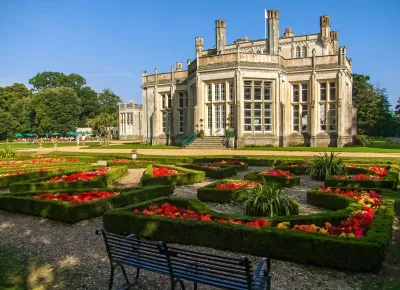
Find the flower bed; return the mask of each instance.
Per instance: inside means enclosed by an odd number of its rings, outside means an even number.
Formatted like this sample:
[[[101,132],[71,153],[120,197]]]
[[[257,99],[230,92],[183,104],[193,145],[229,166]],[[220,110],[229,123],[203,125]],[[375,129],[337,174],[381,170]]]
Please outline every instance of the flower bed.
[[[72,172],[67,176],[60,176],[53,173],[51,178],[43,178],[31,180],[24,182],[14,183],[10,185],[10,190],[12,193],[23,192],[33,192],[57,189],[77,189],[100,188],[106,187],[127,173],[127,167],[122,166],[109,169],[103,169],[92,172]]]
[[[220,179],[224,178],[229,177],[236,174],[238,171],[238,167],[236,166],[225,165],[221,164],[209,163],[202,164],[204,163],[200,163],[198,164],[176,164],[179,166],[199,171],[203,171],[205,172],[205,176]]]
[[[66,190],[48,191],[40,194],[36,193],[28,193],[8,194],[0,195],[0,209],[48,218],[70,223],[74,223],[82,220],[96,217],[101,215],[110,209],[124,206],[164,196],[168,196],[172,194],[174,190],[173,186],[157,185],[159,186],[151,186],[140,188],[118,189],[106,188],[87,192],[87,189],[77,190]],[[113,192],[118,190],[119,194]],[[79,202],[76,202],[78,197]]]
[[[152,175],[154,177],[168,176],[173,175],[181,174],[183,173],[176,170],[170,168],[164,167],[157,167],[153,166]]]
[[[239,190],[247,187],[257,186],[257,182],[253,182],[245,180],[231,180],[227,179],[216,182],[212,183],[206,186],[202,187],[197,190],[197,198],[202,201],[207,202],[227,203],[232,202],[241,202],[247,195]]]
[[[303,163],[291,163],[289,164],[285,164],[277,166],[273,169],[277,170],[288,171],[292,174],[297,175],[306,175],[307,173],[308,168],[307,164]]]
[[[326,179],[325,180],[324,185],[327,187],[341,187],[364,188],[379,188],[396,189],[398,182],[398,172],[399,174],[398,166],[391,166],[386,175],[382,176],[380,175],[376,175],[362,174],[347,176],[332,176]]]
[[[142,177],[141,182],[143,186],[150,185],[162,184],[173,185],[177,185],[192,184],[204,181],[205,177],[205,173],[201,171],[197,171],[177,166],[169,165],[153,164],[155,165],[148,165]],[[163,168],[163,170],[156,169],[156,172],[165,173],[170,172],[171,174],[166,175],[154,176],[154,168]],[[172,172],[176,172],[180,174],[172,174]]]
[[[384,258],[385,249],[390,239],[393,214],[393,193],[389,191],[379,192],[382,196],[380,208],[363,238],[340,237],[332,235],[312,233],[299,230],[283,230],[275,227],[280,223],[287,222],[291,226],[297,225],[313,224],[317,227],[325,227],[326,222],[336,225],[350,217],[354,211],[362,209],[362,206],[347,197],[336,194],[325,193],[315,190],[308,195],[318,195],[318,199],[330,205],[332,198],[340,200],[343,206],[338,211],[306,216],[277,217],[268,219],[268,227],[251,227],[243,224],[254,220],[249,217],[220,214],[212,211],[199,200],[174,198],[162,198],[110,211],[105,214],[103,219],[105,230],[118,234],[129,233],[137,234],[153,240],[162,240],[173,243],[188,244],[255,255],[263,255],[267,252],[271,258],[283,259],[307,264],[311,263],[319,265],[349,270],[366,271],[374,271],[378,270]],[[235,222],[241,221],[243,225],[235,224],[178,218],[171,218],[154,214],[144,214],[143,211],[154,211],[149,206],[156,205],[158,210],[165,202],[178,208],[184,208],[205,215],[210,215],[211,219],[222,219]]]
[[[366,166],[360,167],[359,165],[349,164],[345,164],[346,170],[349,175],[365,174],[374,175],[385,176],[388,174],[390,166],[386,167],[372,166]]]
[[[272,182],[280,183],[282,185],[286,187],[292,187],[300,184],[300,178],[296,176],[293,176],[289,171],[285,171],[281,170],[277,169],[279,170],[268,170],[259,172],[255,172],[247,174],[244,178],[248,180],[262,181],[264,180]]]
[[[223,165],[227,165],[237,167],[238,171],[244,171],[248,169],[248,164],[242,161],[238,160],[222,160],[218,161],[215,161],[211,164]]]

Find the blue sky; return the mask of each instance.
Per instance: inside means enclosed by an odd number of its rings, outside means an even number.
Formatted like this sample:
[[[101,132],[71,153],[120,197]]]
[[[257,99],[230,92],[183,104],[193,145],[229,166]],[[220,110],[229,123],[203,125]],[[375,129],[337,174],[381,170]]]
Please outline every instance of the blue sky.
[[[196,36],[203,36],[206,49],[215,45],[214,21],[219,18],[224,18],[227,22],[227,41],[231,43],[238,38],[247,36],[251,39],[264,38],[264,9],[280,9],[280,29],[281,35],[286,27],[291,27],[296,35],[315,33],[319,32],[319,16],[327,14],[331,16],[331,29],[339,31],[339,44],[347,46],[348,56],[353,59],[353,72],[370,75],[373,83],[378,84],[388,90],[390,101],[394,104],[400,95],[399,77],[400,57],[398,53],[400,42],[398,35],[400,28],[400,19],[396,14],[400,9],[400,1],[392,0],[377,1],[367,0],[335,1],[293,0],[281,1],[217,1],[213,0],[193,1],[172,0],[168,1],[125,1],[53,0],[43,1],[1,0],[0,5],[0,86],[10,85],[15,82],[22,82],[27,84],[29,79],[39,72],[54,71],[68,73],[77,73],[85,77],[89,85],[98,92],[109,87],[124,100],[132,100],[141,103],[141,71],[146,69],[148,73],[153,73],[155,66],[161,72],[170,70],[170,66],[181,60],[186,69],[186,60],[195,56],[194,40]]]

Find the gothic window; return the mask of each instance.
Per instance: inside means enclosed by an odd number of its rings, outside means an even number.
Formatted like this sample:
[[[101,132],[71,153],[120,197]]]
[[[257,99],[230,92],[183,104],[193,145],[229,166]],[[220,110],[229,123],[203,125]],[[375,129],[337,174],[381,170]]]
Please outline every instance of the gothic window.
[[[178,93],[178,107],[180,108],[184,108],[184,93]]]
[[[307,57],[307,48],[308,47],[304,46],[302,48],[302,57]]]
[[[300,46],[296,47],[296,58],[300,58],[300,47],[298,47]]]
[[[292,109],[292,132],[308,132],[308,86],[307,82],[302,84],[293,84]]]
[[[326,131],[335,132],[337,129],[337,97],[336,82],[331,82],[319,82],[320,90],[319,107],[320,107],[319,111],[320,115],[320,131]]]

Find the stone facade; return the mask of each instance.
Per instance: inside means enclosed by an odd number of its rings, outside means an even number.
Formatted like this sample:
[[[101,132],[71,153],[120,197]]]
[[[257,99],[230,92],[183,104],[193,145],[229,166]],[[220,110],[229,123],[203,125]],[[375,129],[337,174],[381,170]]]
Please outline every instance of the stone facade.
[[[356,124],[354,110],[352,103],[352,60],[347,58],[346,47],[338,45],[338,32],[330,30],[330,16],[320,16],[320,33],[296,36],[289,27],[281,37],[279,33],[279,10],[269,10],[268,15],[268,39],[248,40],[247,37],[236,40],[233,44],[226,44],[226,21],[221,19],[216,21],[216,45],[211,49],[205,50],[203,37],[195,37],[196,59],[187,61],[187,70],[182,70],[182,63],[178,62],[175,70],[172,65],[170,72],[160,74],[156,68],[153,74],[142,73],[143,127],[143,139],[154,144],[178,144],[186,137],[197,131],[204,130],[205,136],[225,136],[227,131],[234,131],[236,138],[236,147],[271,144],[275,146],[286,146],[304,143],[310,146],[342,146],[354,140]]]
[[[138,140],[143,138],[142,127],[142,119],[143,121],[142,112],[142,104],[136,104],[132,101],[131,103],[127,104],[118,104],[118,136],[120,140]]]

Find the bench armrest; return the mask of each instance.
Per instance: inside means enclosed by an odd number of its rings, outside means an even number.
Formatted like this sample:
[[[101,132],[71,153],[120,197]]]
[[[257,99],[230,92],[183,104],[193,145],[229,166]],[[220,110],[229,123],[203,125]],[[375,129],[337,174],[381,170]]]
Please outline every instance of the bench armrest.
[[[264,268],[263,272],[263,276],[269,277],[270,270],[271,266],[270,259],[268,258],[262,258],[258,264],[254,272],[253,279],[254,279],[258,278],[261,274],[261,270]],[[266,266],[265,268],[263,267]]]

